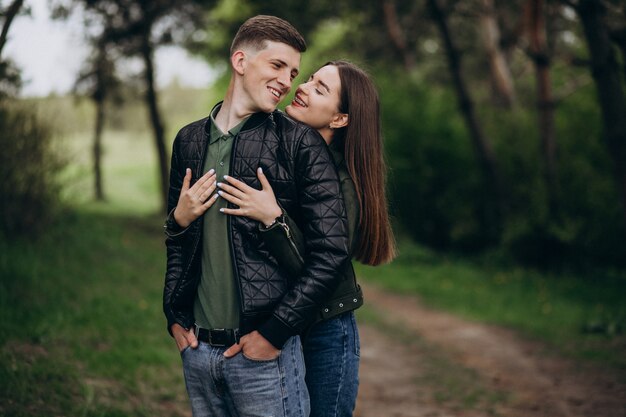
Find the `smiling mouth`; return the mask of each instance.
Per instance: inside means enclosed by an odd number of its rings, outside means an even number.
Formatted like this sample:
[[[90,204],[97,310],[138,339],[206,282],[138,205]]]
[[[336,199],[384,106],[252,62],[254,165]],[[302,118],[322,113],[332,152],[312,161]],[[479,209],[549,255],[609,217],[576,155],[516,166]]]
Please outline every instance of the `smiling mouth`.
[[[304,101],[303,102],[297,94],[295,97],[294,95],[293,103],[295,103],[297,105],[305,108],[308,107],[307,105]]]
[[[268,87],[269,91],[278,99],[282,98],[281,97],[281,92],[278,90],[271,87]]]

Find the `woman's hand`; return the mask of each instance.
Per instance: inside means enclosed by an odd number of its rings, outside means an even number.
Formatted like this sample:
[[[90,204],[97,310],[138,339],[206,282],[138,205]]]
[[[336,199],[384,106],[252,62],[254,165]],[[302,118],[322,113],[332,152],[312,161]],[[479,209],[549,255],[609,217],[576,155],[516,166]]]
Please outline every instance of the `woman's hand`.
[[[262,190],[257,190],[238,180],[229,176],[224,176],[226,183],[218,183],[217,186],[221,189],[217,193],[229,202],[238,206],[238,209],[234,209],[224,208],[220,209],[223,213],[238,216],[245,216],[261,222],[266,226],[271,225],[277,217],[281,215],[282,211],[275,198],[272,187],[263,173],[262,168],[257,168],[257,175],[262,187]]]
[[[186,228],[195,220],[206,212],[214,203],[219,195],[210,196],[216,188],[216,175],[213,169],[210,170],[205,174],[190,188],[190,184],[192,176],[191,169],[187,168],[177,206],[174,212],[174,218],[180,227]]]

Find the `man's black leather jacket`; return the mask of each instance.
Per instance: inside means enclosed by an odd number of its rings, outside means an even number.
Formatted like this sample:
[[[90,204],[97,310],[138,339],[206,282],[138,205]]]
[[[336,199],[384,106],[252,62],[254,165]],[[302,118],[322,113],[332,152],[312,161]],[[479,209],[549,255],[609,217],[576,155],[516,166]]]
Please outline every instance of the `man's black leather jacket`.
[[[234,140],[230,166],[230,175],[256,188],[261,189],[256,170],[260,166],[270,182],[279,203],[300,226],[309,245],[304,268],[299,276],[291,276],[279,266],[259,235],[258,222],[244,217],[228,216],[229,239],[235,277],[238,284],[240,304],[240,334],[257,330],[278,349],[290,336],[301,333],[315,318],[319,305],[330,296],[339,283],[337,272],[348,260],[348,226],[337,174],[330,154],[325,143],[316,131],[289,118],[279,110],[270,114],[258,113],[251,116]],[[163,306],[169,329],[176,322],[187,330],[194,325],[193,306],[200,277],[200,253],[202,242],[202,216],[184,230],[179,230],[171,220],[173,211],[178,201],[186,168],[192,168],[193,182],[201,176],[208,143],[209,118],[205,118],[187,125],[179,131],[173,145],[168,202],[169,220],[166,224],[167,268],[165,278]]]

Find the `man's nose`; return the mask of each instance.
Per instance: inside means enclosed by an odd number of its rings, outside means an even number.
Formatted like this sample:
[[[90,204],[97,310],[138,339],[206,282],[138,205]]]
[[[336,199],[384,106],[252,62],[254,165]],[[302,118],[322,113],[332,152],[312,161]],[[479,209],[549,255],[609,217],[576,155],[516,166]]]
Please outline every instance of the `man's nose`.
[[[289,90],[292,86],[292,82],[291,73],[287,71],[281,71],[278,78],[278,82],[282,85],[287,89]]]

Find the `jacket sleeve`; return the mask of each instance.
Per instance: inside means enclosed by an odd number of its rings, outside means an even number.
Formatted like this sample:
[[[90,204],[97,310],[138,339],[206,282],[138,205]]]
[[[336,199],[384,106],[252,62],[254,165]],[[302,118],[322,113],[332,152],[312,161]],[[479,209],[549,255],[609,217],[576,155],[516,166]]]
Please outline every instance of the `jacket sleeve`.
[[[167,259],[164,288],[163,297],[163,310],[167,320],[167,330],[171,333],[171,325],[177,322],[183,324],[175,310],[172,304],[172,297],[175,290],[182,271],[182,260],[183,252],[181,235],[184,233],[185,229],[175,230],[168,226],[166,221],[165,232],[166,237],[165,241],[167,254]],[[179,160],[180,132],[176,138],[173,145],[169,183],[167,210],[168,216],[171,215],[176,206],[181,191],[185,168],[180,166]]]
[[[304,265],[304,259],[306,256],[306,245],[305,238],[301,229],[287,212],[283,212],[282,220],[275,223],[267,229],[263,224],[259,224],[259,232],[262,239],[269,251],[276,259],[279,265],[291,276],[295,276],[300,274]],[[348,236],[350,244],[349,253],[353,254],[356,242],[356,229],[358,225],[359,216],[358,211],[358,201],[354,185],[351,179],[349,177],[341,179],[341,189],[347,215],[349,230]]]
[[[258,330],[274,347],[281,348],[290,336],[301,333],[313,319],[321,303],[328,299],[339,283],[340,277],[337,273],[349,259],[348,226],[345,207],[335,166],[326,144],[317,132],[306,128],[295,152],[295,176],[298,193],[299,209],[303,219],[302,228],[306,241],[307,251],[303,268],[292,288],[287,292],[276,306],[270,319],[261,325]]]
[[[259,225],[259,233],[262,239],[269,251],[276,259],[281,268],[285,270],[290,276],[296,276],[300,274],[304,265],[304,258],[306,254],[305,240],[299,227],[285,211],[282,217],[282,221],[274,223],[271,227],[267,228],[261,223]]]

